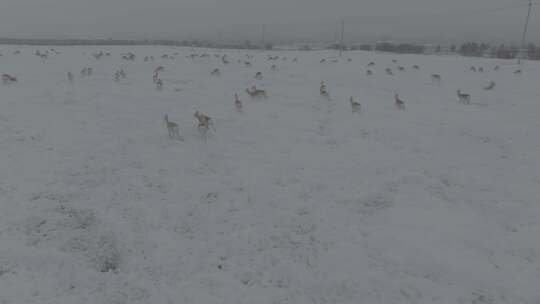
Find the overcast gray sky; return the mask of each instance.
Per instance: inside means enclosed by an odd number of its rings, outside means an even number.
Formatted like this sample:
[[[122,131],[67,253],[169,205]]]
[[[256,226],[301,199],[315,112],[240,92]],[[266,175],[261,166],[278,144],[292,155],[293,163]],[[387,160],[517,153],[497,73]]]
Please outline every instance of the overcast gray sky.
[[[309,41],[329,42],[333,40],[340,19],[345,18],[347,22],[346,38],[351,42],[366,39],[420,39],[447,42],[475,39],[516,41],[520,38],[527,7],[493,11],[493,9],[515,5],[527,5],[523,0],[0,0],[0,37],[33,38],[131,38],[139,39],[152,38],[184,39],[197,38],[209,39],[238,40],[250,39],[256,42],[260,37],[262,24],[266,24],[268,39],[276,42]],[[540,5],[533,8],[529,39],[536,42],[540,41]]]

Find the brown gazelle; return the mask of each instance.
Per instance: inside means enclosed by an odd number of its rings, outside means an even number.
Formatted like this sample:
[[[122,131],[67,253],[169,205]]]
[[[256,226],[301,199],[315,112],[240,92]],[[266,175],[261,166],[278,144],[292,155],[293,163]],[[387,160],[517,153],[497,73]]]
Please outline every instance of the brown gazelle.
[[[251,89],[246,89],[246,93],[252,98],[269,98],[267,97],[267,93],[266,91],[261,89],[257,89],[256,86],[252,86]]]
[[[168,119],[168,115],[166,114],[164,117],[164,121],[165,121],[168,132],[169,138],[175,138],[179,140],[183,141],[183,139],[180,134],[179,132],[179,128],[177,123],[173,122]]]
[[[215,132],[215,126],[214,128],[213,120],[208,116],[202,113],[201,113],[197,110],[194,115],[197,119],[199,123],[198,124],[198,129],[201,134],[205,140],[206,142],[207,134],[210,128]]]
[[[11,83],[15,83],[19,81],[18,80],[17,77],[7,74],[3,74],[2,76],[2,80],[5,86],[6,85]]]
[[[326,86],[323,80],[322,82],[321,80],[320,85],[320,95],[325,97],[328,98],[329,98],[329,94]]]
[[[495,87],[496,83],[493,81],[491,81],[489,85],[483,88],[485,89],[483,90],[488,90],[486,91],[493,90]]]
[[[395,103],[394,104],[398,110],[404,110],[405,108],[405,104],[403,100],[401,100],[398,94],[395,94],[394,99],[395,99]]]
[[[457,94],[459,102],[465,104],[470,104],[471,98],[470,94],[462,93],[461,90],[457,90]]]
[[[235,105],[236,109],[240,112],[242,112],[243,106],[243,105],[238,96],[238,94],[235,94]]]
[[[349,99],[352,112],[352,113],[356,113],[361,111],[361,104],[359,102],[355,101],[353,97],[351,95],[350,99]]]

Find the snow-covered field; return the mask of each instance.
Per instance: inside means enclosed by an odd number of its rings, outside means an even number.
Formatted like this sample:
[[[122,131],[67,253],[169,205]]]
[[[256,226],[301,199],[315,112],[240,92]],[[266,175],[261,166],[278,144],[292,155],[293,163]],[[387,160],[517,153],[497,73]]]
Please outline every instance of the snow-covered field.
[[[247,52],[155,47],[64,47],[44,61],[32,53],[49,48],[2,46],[0,50],[0,72],[18,76],[19,83],[0,86],[0,304],[39,303],[101,304],[186,303],[306,304],[353,303],[458,303],[463,304],[540,303],[540,65],[531,61],[520,67],[506,61],[450,57],[349,53],[335,64],[335,52],[254,52],[251,69],[238,62]],[[212,117],[217,131],[202,140],[193,113],[198,110]],[[163,114],[179,124],[184,141],[168,139]],[[253,85],[268,90],[268,100],[251,100],[244,90]],[[163,90],[156,90],[151,78],[154,68],[162,64]],[[472,94],[471,105],[457,103],[456,89]],[[319,82],[324,79],[333,100],[319,97]],[[362,105],[362,113],[352,113],[348,100],[353,95]],[[399,111],[393,106],[395,92],[405,101],[406,111]],[[83,78],[78,74],[85,65],[94,68],[93,76]],[[124,68],[128,78],[113,82],[115,70]],[[133,51],[137,56],[134,62],[121,59],[121,52]],[[235,92],[244,104],[243,114],[234,109]],[[101,50],[112,54],[96,61],[90,54]],[[374,76],[365,76],[366,65],[375,60]],[[211,53],[211,58],[186,58],[190,53]],[[267,61],[267,55],[287,56],[287,61]],[[224,65],[214,54],[227,54],[230,64]],[[436,83],[429,78],[432,73],[442,74],[442,82]],[[485,67],[485,73],[469,71],[470,65]],[[76,80],[70,86],[65,73],[73,71]],[[497,82],[494,91],[482,90],[491,81]],[[221,68],[221,77],[209,75],[214,68]],[[155,62],[143,62],[144,55],[156,57]],[[162,59],[160,55],[177,53],[174,59]],[[388,66],[396,72],[392,77],[383,72]],[[258,70],[263,73],[262,81],[252,78]],[[524,69],[521,76],[512,73],[519,68]],[[421,71],[410,68],[417,63]],[[397,72],[398,64],[407,68]]]

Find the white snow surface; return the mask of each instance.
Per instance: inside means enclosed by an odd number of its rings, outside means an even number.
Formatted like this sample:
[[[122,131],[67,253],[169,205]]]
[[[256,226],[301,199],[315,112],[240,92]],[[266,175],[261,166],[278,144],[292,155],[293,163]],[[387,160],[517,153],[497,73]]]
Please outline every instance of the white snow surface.
[[[0,304],[39,303],[102,304],[177,303],[218,304],[438,303],[483,304],[508,303],[540,303],[540,64],[530,61],[519,67],[510,61],[446,57],[349,52],[339,61],[335,52],[257,52],[160,47],[60,47],[45,60],[32,54],[40,47],[1,46],[0,71],[19,77],[19,83],[0,85]],[[212,116],[216,129],[204,141],[196,127],[195,109]],[[168,138],[163,116],[179,124],[184,142]],[[252,100],[244,91],[253,85],[268,91],[269,99]],[[152,82],[153,69],[162,65],[163,90],[157,90]],[[470,106],[457,102],[457,89],[472,95]],[[319,81],[325,81],[332,100],[319,97]],[[406,109],[400,112],[393,105],[396,92],[405,101]],[[351,113],[350,95],[363,105],[361,113]],[[237,62],[248,53],[254,56],[251,69]],[[234,93],[238,93],[245,109],[241,114],[234,107]],[[113,82],[116,69],[125,69],[128,78]],[[93,67],[94,75],[82,78],[79,72],[85,66]],[[97,61],[90,53],[101,50],[112,54]],[[121,54],[132,50],[137,60],[123,61]],[[373,76],[365,76],[366,65],[374,60]],[[225,65],[213,54],[227,54],[230,64]],[[287,56],[287,60],[267,61],[267,55]],[[485,67],[486,73],[469,71],[470,65]],[[210,58],[186,58],[191,54],[210,53]],[[443,81],[434,84],[429,75],[439,73]],[[76,74],[73,85],[66,78],[68,70]],[[493,91],[482,90],[491,81],[497,82]],[[221,76],[210,76],[212,69],[221,68]],[[394,77],[383,73],[386,67],[394,69]],[[143,62],[143,57],[154,55],[155,62]],[[257,71],[263,72],[263,80],[253,79]],[[174,59],[161,59],[162,54],[174,55]],[[523,76],[512,73],[520,67]]]

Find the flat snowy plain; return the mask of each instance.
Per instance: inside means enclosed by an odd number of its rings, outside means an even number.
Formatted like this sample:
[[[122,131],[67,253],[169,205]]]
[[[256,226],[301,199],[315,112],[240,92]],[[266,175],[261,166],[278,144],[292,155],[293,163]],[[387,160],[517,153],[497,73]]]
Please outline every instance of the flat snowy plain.
[[[457,303],[461,304],[540,303],[540,63],[528,62],[521,66],[501,60],[350,52],[335,63],[337,53],[324,51],[302,52],[288,51],[256,52],[159,47],[60,47],[45,60],[34,55],[36,48],[45,51],[50,47],[1,46],[0,72],[18,76],[19,83],[0,85],[0,304],[40,303],[102,304],[191,303],[204,304]],[[202,140],[193,113],[198,110],[212,117],[217,131]],[[163,119],[164,114],[179,124],[184,141],[169,140]],[[252,100],[244,91],[253,85],[266,89],[268,100]],[[162,65],[163,90],[156,90],[152,80],[153,69]],[[458,103],[456,89],[472,94],[470,106]],[[332,100],[319,96],[319,81],[325,81]],[[351,113],[350,95],[363,105],[361,113]],[[396,92],[405,102],[406,110],[400,112],[393,105]],[[234,109],[235,92],[244,104],[243,114]],[[124,69],[128,78],[113,82],[116,69]],[[94,69],[91,78],[79,76],[85,65]],[[125,61],[120,54],[131,51],[137,55],[135,61]],[[370,61],[376,62],[372,77],[364,74]],[[99,51],[112,53],[98,60],[90,55]],[[286,56],[287,60],[267,61],[267,56]],[[435,72],[443,77],[439,84],[429,78]],[[76,75],[73,85],[66,78],[68,70]],[[469,66],[484,67],[484,73],[470,71]],[[221,76],[210,76],[212,69],[221,68]],[[227,55],[227,66],[214,54]],[[257,70],[263,73],[262,81],[253,79]],[[144,56],[155,56],[155,62],[143,62]],[[209,59],[187,55],[209,53]],[[495,80],[495,90],[482,89]],[[394,76],[385,75],[385,68],[393,68]],[[251,60],[251,69],[237,61]],[[175,59],[161,58],[166,53]]]

